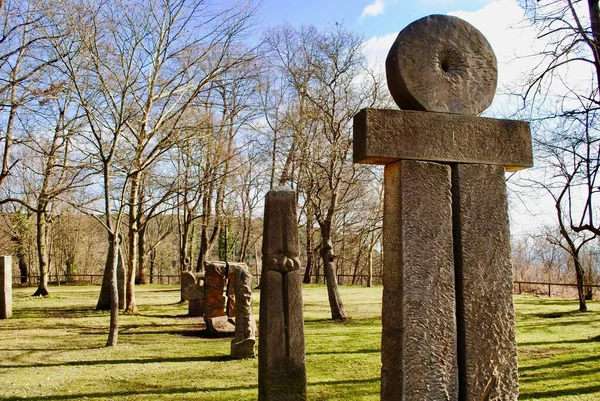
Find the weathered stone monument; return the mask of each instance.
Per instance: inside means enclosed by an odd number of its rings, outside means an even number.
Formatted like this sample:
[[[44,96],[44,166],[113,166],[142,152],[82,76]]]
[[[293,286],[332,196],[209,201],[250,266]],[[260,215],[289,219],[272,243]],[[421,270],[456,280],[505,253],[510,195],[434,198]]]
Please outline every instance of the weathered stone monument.
[[[222,261],[205,261],[204,292],[205,312],[204,319],[206,323],[211,318],[225,316],[225,293],[228,280],[231,286],[233,283],[233,273],[231,269],[228,273],[228,278],[226,281],[226,263]],[[232,298],[229,298],[229,316],[233,317],[235,309]],[[230,267],[235,263],[229,263]]]
[[[496,57],[484,36],[472,26],[457,17],[433,15],[414,22],[400,32],[388,55],[386,69],[389,90],[401,110],[364,109],[354,117],[354,162],[384,165],[384,280],[382,322],[382,400],[480,400],[488,383],[494,383],[489,400],[518,400],[517,358],[506,191],[504,173],[532,166],[532,152],[529,125],[523,122],[476,117],[492,102],[497,80]]]
[[[203,286],[204,280],[204,273],[199,273],[188,271],[181,272],[181,299],[184,301],[188,301],[188,316],[193,317],[197,317],[204,316],[205,309],[204,302],[204,290]]]
[[[261,289],[259,328],[259,401],[299,401],[306,400],[306,371],[301,277],[300,273],[298,232],[296,214],[296,200],[294,191],[277,186],[266,194],[263,233],[263,266],[260,285]]]
[[[251,358],[255,358],[256,325],[252,309],[252,276],[247,269],[240,267],[233,269],[234,280],[235,308],[235,337],[231,343],[231,356],[236,359]]]
[[[0,319],[8,319],[12,317],[12,256],[0,256]]]

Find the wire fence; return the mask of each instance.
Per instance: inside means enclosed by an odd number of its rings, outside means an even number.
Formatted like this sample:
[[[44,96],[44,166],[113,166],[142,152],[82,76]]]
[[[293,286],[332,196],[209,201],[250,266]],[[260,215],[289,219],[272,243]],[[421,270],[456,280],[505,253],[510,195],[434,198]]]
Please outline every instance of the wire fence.
[[[529,293],[534,293],[539,295],[556,296],[565,296],[565,292],[556,289],[572,288],[571,289],[577,288],[577,284],[571,283],[544,282],[542,281],[514,281],[513,286],[514,292],[518,294]],[[103,274],[81,274],[63,275],[49,274],[49,285],[102,285]],[[338,285],[353,285],[366,286],[369,281],[369,275],[358,275],[342,274],[337,276]],[[165,285],[175,285],[180,283],[180,274],[171,274],[169,275],[153,275],[148,277],[148,282],[151,283]],[[38,285],[39,275],[28,275],[26,276],[13,276],[13,286],[33,287]],[[310,283],[324,283],[326,278],[322,275],[310,275]],[[381,275],[373,275],[371,278],[371,285],[381,285],[383,281]],[[583,290],[600,288],[600,284],[585,284]],[[259,277],[255,277],[255,283],[259,284]]]
[[[103,274],[81,274],[63,275],[49,274],[48,279],[48,283],[51,285],[102,285]],[[13,286],[30,287],[38,286],[39,279],[39,275],[32,275],[22,276],[13,276]],[[148,277],[149,283],[172,285],[180,283],[180,275],[152,275],[154,276]]]

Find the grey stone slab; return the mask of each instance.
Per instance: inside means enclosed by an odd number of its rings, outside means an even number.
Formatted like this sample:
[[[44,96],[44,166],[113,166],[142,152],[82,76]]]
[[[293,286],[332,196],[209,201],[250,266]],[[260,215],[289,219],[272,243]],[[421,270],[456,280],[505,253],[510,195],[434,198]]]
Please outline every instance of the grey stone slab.
[[[501,165],[509,171],[516,171],[533,165],[531,138],[529,124],[522,121],[492,119],[454,114],[398,110],[362,109],[354,118],[354,145],[353,152],[354,162],[368,164],[386,164],[399,160],[413,160]]]
[[[190,271],[185,271],[181,273],[181,296],[183,301],[198,300],[203,299],[204,295],[203,285],[204,277],[204,273],[198,273]]]
[[[306,369],[301,278],[299,271],[299,250],[295,192],[278,186],[266,194],[263,234],[263,266],[261,278],[261,294],[259,328],[259,391],[258,400],[263,401],[306,401]]]
[[[455,284],[452,230],[451,175],[450,166],[435,163],[408,161],[401,161],[385,166],[384,231],[384,278],[382,320],[382,371],[381,400],[431,401],[456,400],[458,393],[458,379],[456,349]]]
[[[455,250],[457,278],[457,315],[459,331],[459,363],[461,374],[461,400],[478,400],[489,379],[494,375],[497,381],[491,393],[490,400],[518,400],[517,349],[515,335],[515,319],[512,294],[513,289],[510,259],[510,243],[504,170],[501,166],[481,165],[459,165],[453,166],[453,201],[455,217]]]
[[[397,105],[402,109],[477,115],[487,108],[492,102],[497,84],[497,64],[495,55],[489,43],[481,32],[465,21],[457,17],[446,15],[431,15],[413,22],[401,31],[390,49],[386,61],[386,72],[388,87]]]
[[[12,256],[0,256],[0,319],[8,319],[12,317]]]

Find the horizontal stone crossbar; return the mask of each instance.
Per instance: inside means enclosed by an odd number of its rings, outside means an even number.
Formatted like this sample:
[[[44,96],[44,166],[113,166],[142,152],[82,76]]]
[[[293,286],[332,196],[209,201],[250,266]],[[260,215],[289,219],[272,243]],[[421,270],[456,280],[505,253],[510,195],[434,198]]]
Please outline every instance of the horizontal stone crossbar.
[[[431,112],[375,109],[364,109],[354,116],[354,162],[365,164],[387,164],[400,160],[414,160],[455,163],[471,163],[501,165],[508,171],[515,171],[533,166],[531,138],[529,124],[523,121],[494,119],[463,115]]]

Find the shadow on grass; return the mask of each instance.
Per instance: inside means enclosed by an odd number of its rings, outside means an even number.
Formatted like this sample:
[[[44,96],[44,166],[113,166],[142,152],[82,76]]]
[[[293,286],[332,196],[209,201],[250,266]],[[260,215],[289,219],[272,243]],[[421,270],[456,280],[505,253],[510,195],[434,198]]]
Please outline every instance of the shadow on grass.
[[[552,319],[566,317],[572,317],[583,316],[588,315],[594,313],[590,311],[582,312],[578,310],[574,310],[572,311],[553,312],[545,313],[539,313],[531,315],[540,318],[548,319]]]
[[[343,354],[341,355],[348,354],[355,354],[376,353],[380,353],[380,349],[357,349],[359,350],[347,351],[334,351],[312,352],[306,352],[306,356],[313,355],[328,355]]]
[[[584,339],[569,340],[555,341],[551,341],[529,342],[523,342],[519,343],[519,347],[537,346],[555,344],[555,345],[566,344],[582,344],[596,342],[600,342],[600,335]]]
[[[528,393],[524,393],[522,391],[519,397],[520,400],[535,399],[553,399],[560,396],[576,396],[580,395],[596,393],[600,392],[600,385],[590,385],[592,386],[578,387],[570,389],[557,389],[546,391],[539,391]]]
[[[544,364],[523,367],[518,369],[520,373],[521,373],[559,367],[563,368],[568,365],[590,362],[600,361],[600,355],[587,356],[589,357],[573,359],[567,360],[569,361],[562,360],[551,362]]]
[[[61,363],[44,363],[25,365],[1,365],[2,369],[16,368],[43,368],[50,367],[73,366],[93,366],[129,364],[141,365],[153,363],[169,363],[192,362],[225,362],[234,360],[228,355],[221,355],[219,356],[187,357],[156,358],[136,359],[106,360],[78,361],[69,361]]]
[[[308,386],[331,385],[345,385],[371,383],[375,383],[380,381],[380,377],[373,377],[375,378],[361,379],[348,380],[328,381],[314,382],[310,382],[307,384]]]
[[[135,390],[128,391],[96,393],[87,393],[32,397],[33,396],[21,397],[10,397],[5,399],[14,401],[21,400],[35,401],[56,400],[77,400],[93,398],[104,398],[127,397],[149,395],[153,395],[158,396],[163,395],[184,394],[206,392],[222,392],[248,390],[258,391],[258,385],[243,386],[200,388],[176,388],[139,391]],[[307,386],[349,385],[379,382],[379,377],[357,380],[324,381],[320,382],[309,382]]]
[[[149,390],[138,390],[110,392],[86,393],[44,396],[34,397],[29,396],[21,397],[12,397],[6,398],[7,401],[12,400],[14,401],[19,400],[38,401],[53,400],[79,400],[93,398],[108,398],[112,399],[116,397],[123,397],[125,398],[135,396],[154,395],[158,396],[162,395],[183,394],[206,392],[221,392],[247,390],[252,390],[257,391],[258,386],[254,385],[255,386],[238,386],[218,388],[217,387],[207,388],[176,388]]]

